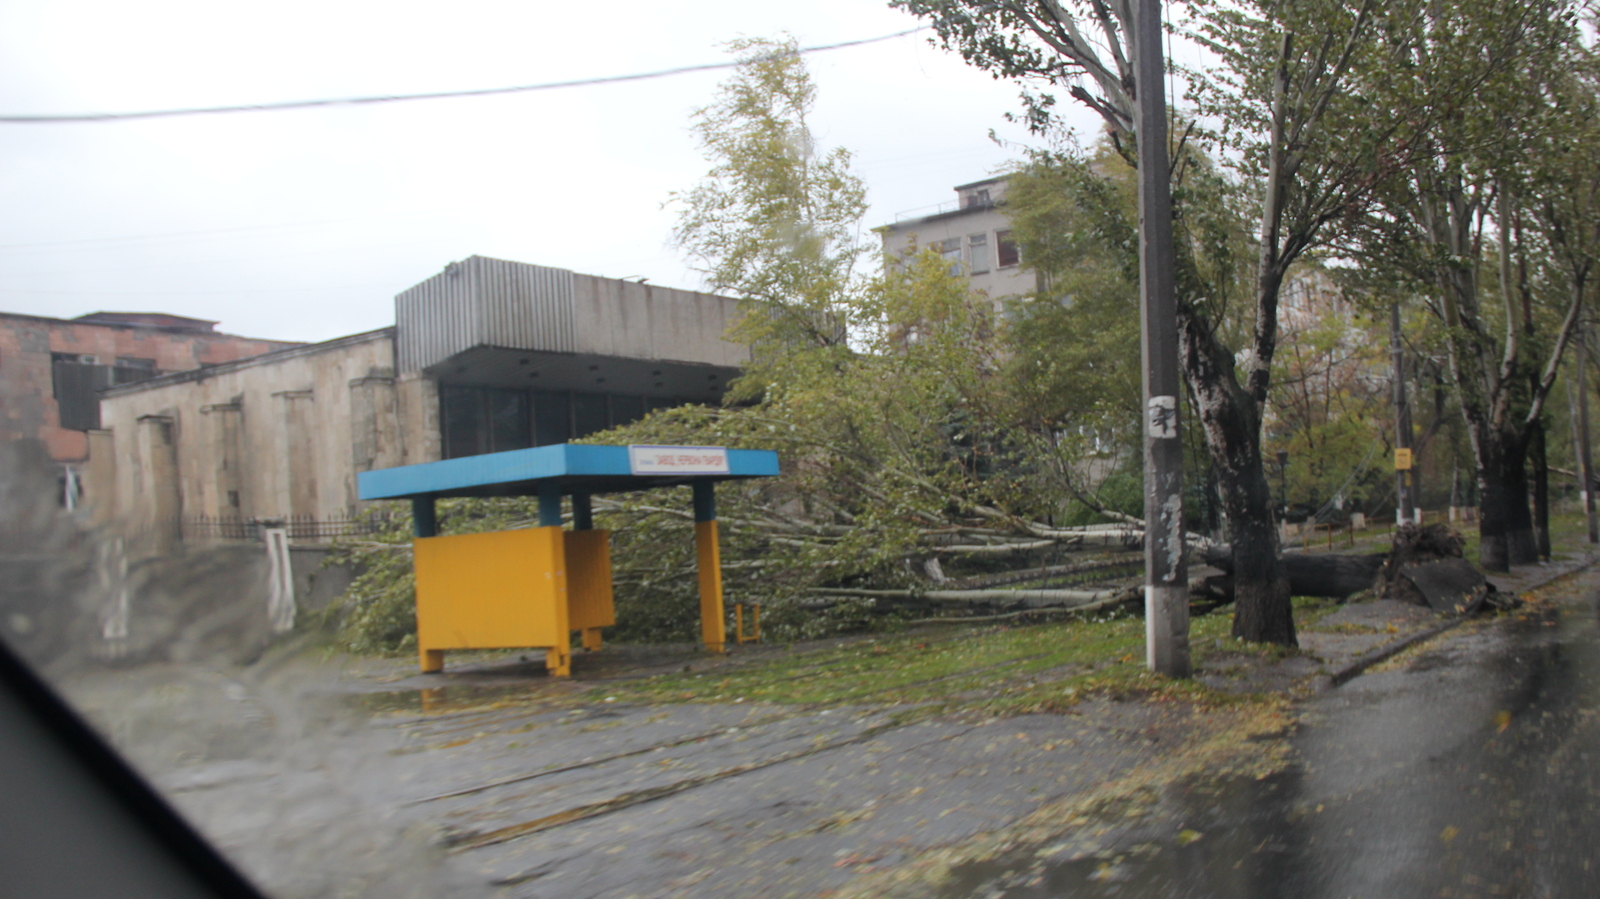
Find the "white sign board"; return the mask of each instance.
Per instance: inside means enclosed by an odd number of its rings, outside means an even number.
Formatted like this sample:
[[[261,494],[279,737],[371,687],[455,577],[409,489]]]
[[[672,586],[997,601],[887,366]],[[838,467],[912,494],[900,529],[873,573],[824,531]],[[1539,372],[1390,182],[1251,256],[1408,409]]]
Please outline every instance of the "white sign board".
[[[727,449],[723,447],[703,446],[676,446],[630,445],[628,449],[631,474],[637,475],[710,475],[730,473]]]

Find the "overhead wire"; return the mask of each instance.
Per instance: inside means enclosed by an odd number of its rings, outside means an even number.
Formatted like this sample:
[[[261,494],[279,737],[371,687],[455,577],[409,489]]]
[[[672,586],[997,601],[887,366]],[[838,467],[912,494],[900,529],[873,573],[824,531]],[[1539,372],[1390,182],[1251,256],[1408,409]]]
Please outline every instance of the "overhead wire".
[[[742,65],[744,61],[723,61],[638,73],[523,85],[433,92],[285,101],[205,107],[191,107],[140,111],[41,115],[0,115],[0,124],[40,124],[95,123],[225,114],[278,111],[504,95],[641,81],[693,73],[731,69]],[[892,34],[796,49],[795,55],[804,55],[871,44],[900,38],[925,30],[930,26],[921,26]]]

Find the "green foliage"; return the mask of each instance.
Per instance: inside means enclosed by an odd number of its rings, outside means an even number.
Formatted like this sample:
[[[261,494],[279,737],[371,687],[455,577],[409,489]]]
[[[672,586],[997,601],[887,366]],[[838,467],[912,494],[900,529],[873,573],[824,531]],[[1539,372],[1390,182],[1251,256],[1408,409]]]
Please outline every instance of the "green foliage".
[[[1136,207],[1136,189],[1128,177],[1108,178],[1099,173],[1114,165],[1126,172],[1120,161],[1104,151],[1093,160],[1074,152],[1039,154],[1009,178],[1008,211],[1021,251],[1041,281],[1038,293],[1017,303],[1011,308],[1013,353],[1007,371],[1032,417],[1043,426],[1095,429],[1116,442],[1118,450],[1138,445],[1139,391],[1137,234],[1130,216]]]
[[[713,290],[744,299],[743,318],[729,336],[770,353],[781,353],[794,346],[841,346],[849,317],[840,304],[859,287],[854,268],[863,250],[856,237],[866,205],[864,184],[849,171],[849,152],[840,147],[820,154],[807,122],[815,101],[815,87],[791,37],[778,41],[743,37],[726,45],[743,58],[734,76],[721,86],[716,102],[693,113],[693,128],[712,167],[698,187],[672,198],[679,211],[673,240],[686,252]],[[745,398],[758,394],[760,378],[746,382]]]
[[[1290,281],[1280,346],[1275,362],[1264,444],[1266,455],[1275,458],[1279,450],[1287,452],[1290,463],[1276,485],[1288,503],[1320,506],[1335,496],[1379,498],[1387,493],[1390,443],[1383,434],[1392,417],[1387,322],[1360,313],[1344,297],[1327,272],[1306,267]]]
[[[1079,466],[1074,491],[1086,507],[1142,515],[1142,474],[1138,464],[1116,465],[1115,460],[1137,459],[1141,453],[1137,188],[1133,172],[1109,140],[1102,140],[1087,153],[1069,143],[1051,151],[1037,151],[1011,176],[1007,206],[1022,250],[1041,280],[1037,295],[1013,307],[1011,377],[1033,420],[1052,427],[1072,443],[1079,458],[1098,462]],[[1191,305],[1215,315],[1217,337],[1241,343],[1249,328],[1248,305],[1236,300],[1246,290],[1249,252],[1237,190],[1198,148],[1189,147],[1181,152],[1183,179],[1174,189],[1179,214],[1175,222],[1179,248],[1178,286]],[[1195,456],[1187,480],[1201,483],[1208,463]],[[1069,514],[1065,520],[1076,524],[1084,518]],[[1199,507],[1189,509],[1191,520],[1199,514]]]

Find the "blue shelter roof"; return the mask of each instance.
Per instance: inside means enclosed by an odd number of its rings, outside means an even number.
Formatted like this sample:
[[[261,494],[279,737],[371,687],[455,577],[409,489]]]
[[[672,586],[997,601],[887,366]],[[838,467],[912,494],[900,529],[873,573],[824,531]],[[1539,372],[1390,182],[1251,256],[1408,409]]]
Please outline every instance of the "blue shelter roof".
[[[779,475],[778,453],[771,451],[692,447],[651,449],[720,450],[726,454],[726,471],[710,472],[636,473],[628,446],[558,444],[358,473],[358,496],[363,500],[433,497],[494,496],[536,496],[542,483],[556,482],[564,494],[622,492],[677,485],[703,480],[732,480]]]

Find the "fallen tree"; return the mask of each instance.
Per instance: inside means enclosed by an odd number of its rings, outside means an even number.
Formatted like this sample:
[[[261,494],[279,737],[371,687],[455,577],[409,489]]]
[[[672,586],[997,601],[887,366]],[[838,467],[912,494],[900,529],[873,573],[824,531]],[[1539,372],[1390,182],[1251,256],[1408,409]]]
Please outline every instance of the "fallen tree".
[[[1297,553],[1284,555],[1281,560],[1289,580],[1291,595],[1345,599],[1354,594],[1371,588],[1375,585],[1388,557],[1385,553],[1354,555],[1323,553]],[[1230,546],[1218,545],[1202,553],[1205,563],[1224,572],[1221,576],[1206,579],[1206,592],[1215,597],[1232,597],[1233,556]]]
[[[1099,590],[973,590],[943,591],[822,589],[815,592],[816,598],[806,604],[813,609],[827,609],[839,599],[868,600],[873,612],[881,614],[904,612],[933,616],[932,620],[951,622],[974,622],[1019,617],[1038,612],[1089,613],[1119,606],[1140,606],[1144,595],[1137,584],[1122,584]],[[935,615],[941,611],[986,611],[982,616],[953,618]]]

